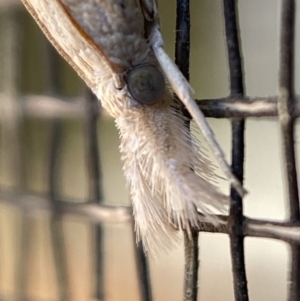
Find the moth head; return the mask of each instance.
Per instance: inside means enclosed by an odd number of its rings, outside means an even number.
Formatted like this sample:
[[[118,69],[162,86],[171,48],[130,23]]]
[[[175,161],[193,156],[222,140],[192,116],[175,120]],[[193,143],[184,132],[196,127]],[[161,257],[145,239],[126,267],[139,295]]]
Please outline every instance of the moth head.
[[[127,85],[128,90],[133,98],[138,102],[143,105],[151,105],[156,103],[161,100],[164,94],[165,88],[165,80],[163,75],[159,69],[154,66],[150,65],[138,65],[130,70],[126,75],[125,78]]]

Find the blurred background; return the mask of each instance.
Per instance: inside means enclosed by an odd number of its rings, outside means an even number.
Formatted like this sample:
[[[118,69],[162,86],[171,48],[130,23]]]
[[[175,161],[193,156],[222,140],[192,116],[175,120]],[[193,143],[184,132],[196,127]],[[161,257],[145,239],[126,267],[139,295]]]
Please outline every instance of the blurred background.
[[[8,201],[13,193],[22,192],[40,195],[51,195],[49,188],[49,163],[51,159],[51,138],[55,129],[60,128],[59,162],[54,185],[59,188],[59,198],[82,202],[89,199],[89,181],[87,163],[84,98],[90,97],[83,83],[63,59],[50,50],[42,33],[19,1],[15,0],[0,0],[0,225],[0,300],[12,300],[13,295],[26,295],[29,300],[58,300],[58,293],[61,283],[55,268],[55,253],[52,245],[63,241],[71,300],[92,300],[94,295],[95,236],[100,230],[85,218],[65,214],[62,219],[52,215],[46,210],[25,209],[15,203],[11,205]],[[285,204],[285,192],[281,176],[281,159],[278,124],[275,118],[247,119],[246,132],[245,186],[249,192],[245,199],[245,215],[252,217],[282,220],[286,217]],[[250,96],[269,96],[277,94],[278,70],[280,1],[273,0],[238,1],[245,78],[246,94]],[[222,2],[218,0],[191,0],[191,83],[197,99],[224,97],[229,94],[228,70],[224,37]],[[105,300],[112,301],[139,300],[139,295],[134,255],[134,239],[131,223],[104,223],[101,228]],[[250,299],[257,301],[281,301],[286,299],[288,249],[284,243],[272,240],[253,238],[246,238],[246,262]],[[199,300],[208,301],[233,300],[233,294],[229,242],[226,235],[200,233],[200,267]],[[118,147],[119,139],[113,120],[104,113],[98,119],[97,134],[101,168],[101,184],[104,203],[130,205],[129,195],[124,180]],[[154,300],[182,300],[183,282],[183,245],[181,244],[169,254],[163,253],[154,260],[150,258],[150,271],[153,288]],[[51,109],[38,113],[22,114],[26,98],[36,102],[36,107],[44,99],[33,99],[32,95],[58,95],[67,101],[78,104],[71,114],[65,114],[61,120],[53,120]],[[162,28],[166,50],[174,58],[175,20],[176,14],[175,1],[160,0],[159,4]],[[224,120],[208,119],[218,140],[230,157],[230,121]],[[296,54],[300,48],[300,12],[298,4],[296,38]],[[300,58],[296,55],[295,68],[296,80],[296,92],[299,94]],[[45,70],[52,68],[45,53],[51,56],[58,71],[51,79]],[[53,224],[63,236],[53,237]],[[224,191],[228,190],[226,181],[219,183]],[[297,135],[296,142],[299,150],[299,140]]]

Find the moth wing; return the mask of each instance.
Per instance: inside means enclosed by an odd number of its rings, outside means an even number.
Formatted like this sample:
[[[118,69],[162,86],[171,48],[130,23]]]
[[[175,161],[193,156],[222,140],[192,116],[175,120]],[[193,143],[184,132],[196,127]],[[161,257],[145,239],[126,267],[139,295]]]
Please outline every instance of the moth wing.
[[[80,23],[75,18],[66,5],[66,1],[60,0],[43,1],[39,0],[22,0],[24,5],[38,24],[43,32],[60,54],[74,69],[90,88],[94,89],[97,85],[102,73],[108,70],[113,74],[117,68],[108,58],[103,48],[96,44],[92,36],[91,36],[82,28]],[[78,5],[80,1],[73,1],[74,5]]]

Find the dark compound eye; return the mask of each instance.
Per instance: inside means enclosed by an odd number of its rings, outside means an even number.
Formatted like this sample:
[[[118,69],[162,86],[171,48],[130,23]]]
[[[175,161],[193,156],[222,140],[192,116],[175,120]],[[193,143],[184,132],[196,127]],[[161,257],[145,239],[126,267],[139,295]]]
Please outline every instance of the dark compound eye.
[[[130,70],[126,77],[127,85],[128,85],[128,89],[132,96],[135,100],[142,104],[149,105],[153,104],[161,100],[164,93],[165,86],[165,82],[164,78],[162,74],[158,69],[153,66],[149,65],[140,65]]]

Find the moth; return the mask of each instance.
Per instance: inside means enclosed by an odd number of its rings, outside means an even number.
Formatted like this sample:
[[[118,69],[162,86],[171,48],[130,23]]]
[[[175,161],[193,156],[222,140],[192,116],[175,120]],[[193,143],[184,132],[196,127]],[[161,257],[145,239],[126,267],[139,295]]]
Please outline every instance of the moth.
[[[163,49],[163,40],[160,30],[158,10],[156,0],[21,0],[48,38],[60,53],[78,73],[101,101],[103,106],[114,118],[120,134],[120,150],[124,166],[124,173],[130,189],[137,234],[137,238],[142,240],[145,249],[155,252],[162,246],[169,248],[174,244],[177,230],[185,230],[189,233],[191,228],[199,226],[199,211],[213,223],[217,221],[214,211],[223,212],[228,204],[228,196],[221,193],[211,181],[215,176],[211,163],[202,153],[199,142],[190,132],[173,96],[174,92],[187,109],[207,140],[220,166],[232,185],[242,196],[246,192],[232,173],[223,153],[206,121],[204,116],[191,96],[191,89],[187,81]]]

